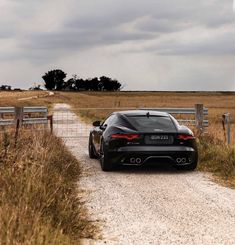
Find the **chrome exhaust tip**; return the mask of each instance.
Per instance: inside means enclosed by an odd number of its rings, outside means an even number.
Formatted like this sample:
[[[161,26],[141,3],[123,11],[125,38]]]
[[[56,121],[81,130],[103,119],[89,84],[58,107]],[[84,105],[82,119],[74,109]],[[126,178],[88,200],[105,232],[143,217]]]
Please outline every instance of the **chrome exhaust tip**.
[[[135,164],[136,160],[135,158],[130,158],[130,163]]]
[[[181,158],[177,158],[176,161],[177,163],[181,163],[182,161],[182,159]]]
[[[141,158],[136,158],[136,162],[137,164],[141,164],[142,161]]]

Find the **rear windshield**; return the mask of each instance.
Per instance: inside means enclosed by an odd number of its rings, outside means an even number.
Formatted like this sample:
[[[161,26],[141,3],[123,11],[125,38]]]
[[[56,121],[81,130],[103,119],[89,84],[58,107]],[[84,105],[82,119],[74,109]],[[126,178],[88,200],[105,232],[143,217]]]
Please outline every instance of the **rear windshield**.
[[[128,119],[133,126],[139,131],[147,132],[151,131],[152,132],[175,132],[176,130],[175,126],[170,117],[162,116],[148,116],[150,117],[144,116],[128,116]]]

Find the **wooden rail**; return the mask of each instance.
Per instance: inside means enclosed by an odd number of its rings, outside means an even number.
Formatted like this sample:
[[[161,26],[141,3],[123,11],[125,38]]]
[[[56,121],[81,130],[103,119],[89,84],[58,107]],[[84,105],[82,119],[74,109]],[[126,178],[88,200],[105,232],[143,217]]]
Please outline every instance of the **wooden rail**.
[[[0,126],[4,126],[15,125],[17,124],[17,120],[20,125],[46,124],[48,124],[48,111],[47,107],[0,107]]]

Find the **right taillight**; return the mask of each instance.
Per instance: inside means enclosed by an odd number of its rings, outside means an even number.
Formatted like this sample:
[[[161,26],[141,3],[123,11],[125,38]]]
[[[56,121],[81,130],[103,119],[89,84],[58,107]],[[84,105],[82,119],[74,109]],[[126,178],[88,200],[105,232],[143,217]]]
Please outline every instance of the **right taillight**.
[[[178,134],[178,139],[183,140],[191,140],[196,138],[192,135],[182,134],[181,134],[179,136]]]

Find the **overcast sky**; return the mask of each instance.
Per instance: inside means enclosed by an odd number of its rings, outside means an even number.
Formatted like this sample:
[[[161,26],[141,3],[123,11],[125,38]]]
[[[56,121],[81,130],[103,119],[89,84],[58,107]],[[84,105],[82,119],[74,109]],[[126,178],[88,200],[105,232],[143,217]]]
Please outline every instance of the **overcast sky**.
[[[83,78],[106,75],[117,79],[125,85],[125,90],[235,90],[235,14],[233,6],[233,0],[0,0],[0,84],[8,84],[18,87],[28,88],[34,84],[42,82],[41,76],[48,70],[58,68],[64,70],[68,75],[68,79],[73,73]]]

